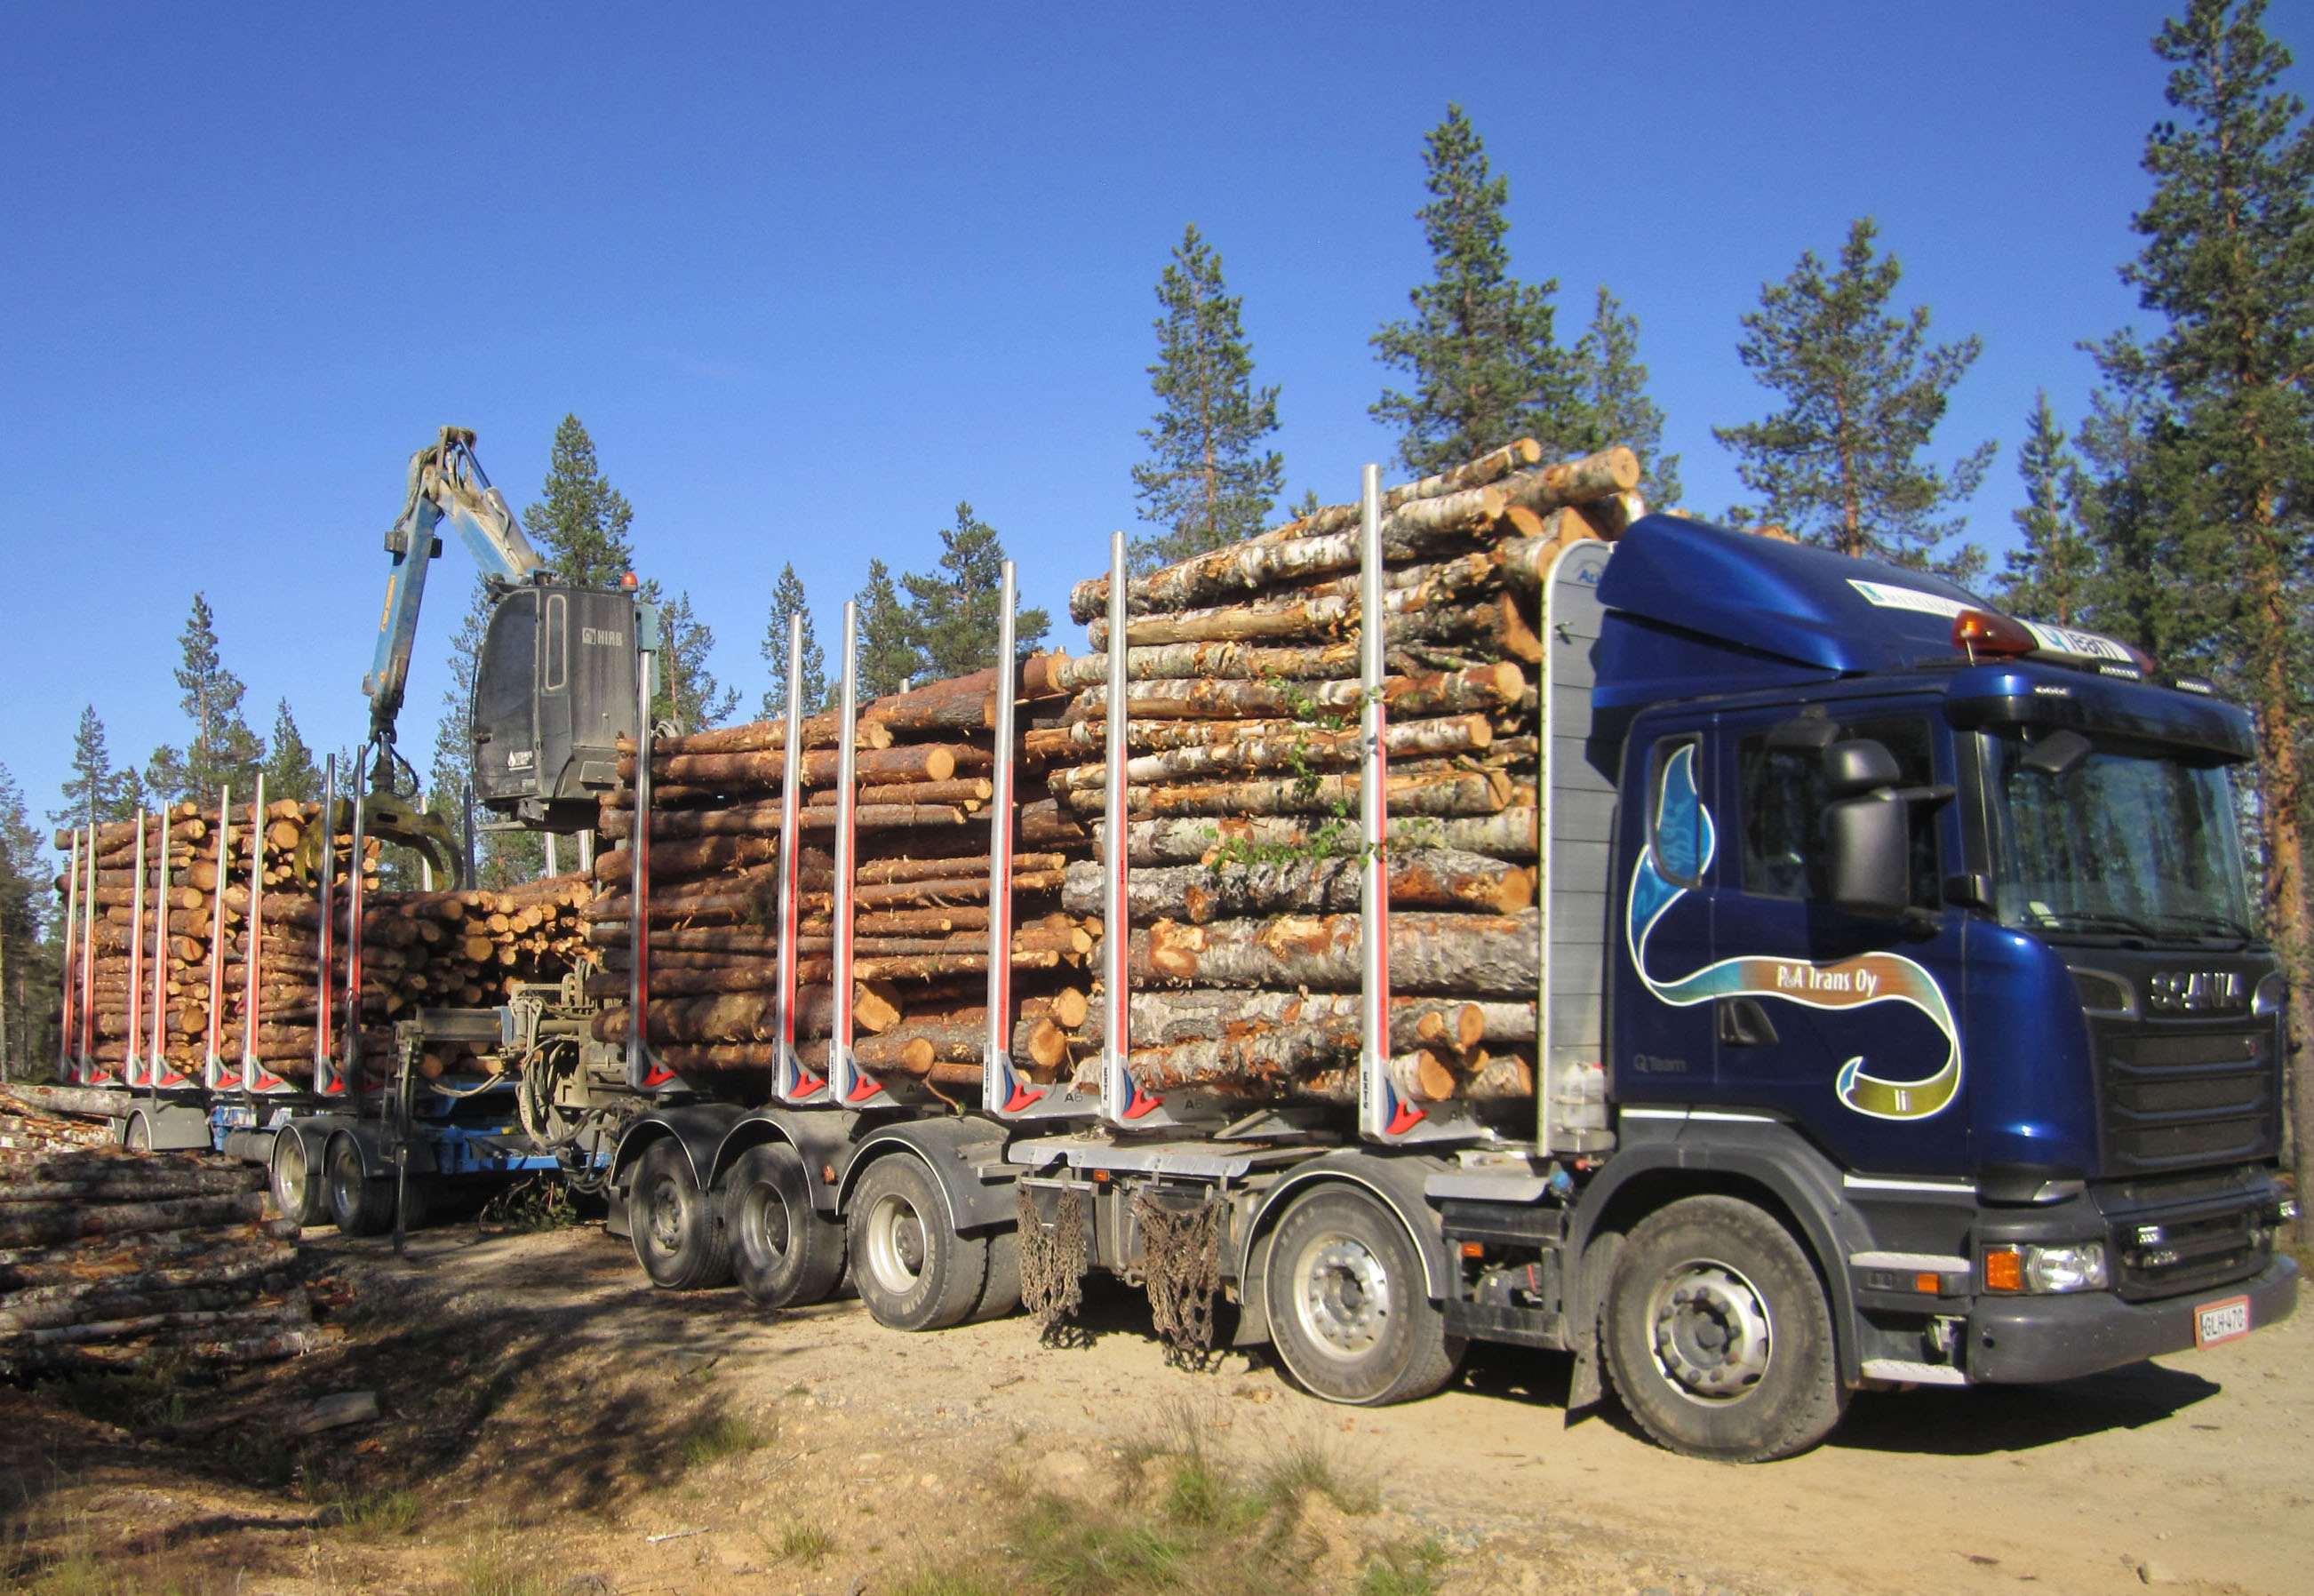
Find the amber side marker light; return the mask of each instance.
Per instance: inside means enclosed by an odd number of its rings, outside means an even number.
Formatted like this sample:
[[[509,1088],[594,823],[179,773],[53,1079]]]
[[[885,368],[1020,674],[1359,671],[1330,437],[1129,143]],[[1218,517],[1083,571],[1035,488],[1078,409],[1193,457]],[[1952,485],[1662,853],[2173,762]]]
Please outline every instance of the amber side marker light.
[[[2014,619],[1991,612],[1973,609],[1962,611],[1953,618],[1952,644],[1974,660],[1980,657],[2018,657],[2035,651],[2040,646],[2029,630]]]
[[[1987,1251],[1984,1257],[1983,1270],[1985,1287],[1992,1291],[2018,1292],[2023,1289],[2022,1252],[2015,1247]]]

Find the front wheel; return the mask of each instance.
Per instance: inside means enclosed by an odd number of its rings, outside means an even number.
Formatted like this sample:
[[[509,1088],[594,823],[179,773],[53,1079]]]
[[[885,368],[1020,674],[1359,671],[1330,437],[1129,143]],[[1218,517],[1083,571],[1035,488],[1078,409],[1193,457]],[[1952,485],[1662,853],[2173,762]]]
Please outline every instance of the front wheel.
[[[1848,1396],[1840,1380],[1829,1310],[1815,1272],[1792,1235],[1771,1215],[1751,1204],[1723,1196],[1698,1196],[1675,1203],[1641,1221],[1624,1243],[1608,1293],[1605,1336],[1608,1371],[1626,1407],[1648,1435],[1674,1452],[1728,1462],[1762,1461],[1791,1455],[1819,1442],[1840,1419]]]
[[[744,1152],[720,1181],[723,1226],[729,1238],[731,1273],[750,1301],[767,1309],[805,1305],[824,1301],[843,1272],[845,1253],[844,1225],[822,1217],[812,1204],[809,1175],[796,1150],[783,1143],[766,1143]]]
[[[918,1158],[894,1152],[878,1160],[863,1173],[852,1195],[848,1222],[852,1275],[862,1301],[878,1323],[912,1332],[941,1328],[960,1322],[979,1302],[987,1277],[988,1241],[959,1235],[950,1227],[935,1178]]]
[[[630,1202],[630,1230],[637,1260],[654,1284],[667,1290],[689,1291],[720,1286],[730,1278],[729,1237],[715,1204],[699,1186],[684,1149],[671,1137],[663,1137],[647,1148],[639,1163]]]
[[[1411,1400],[1435,1392],[1451,1378],[1464,1349],[1462,1340],[1446,1335],[1444,1316],[1429,1298],[1416,1244],[1396,1215],[1361,1190],[1337,1185],[1309,1193],[1294,1201],[1274,1236],[1264,1276],[1267,1308],[1274,1345],[1294,1380],[1315,1395],[1340,1403],[1373,1406]]]

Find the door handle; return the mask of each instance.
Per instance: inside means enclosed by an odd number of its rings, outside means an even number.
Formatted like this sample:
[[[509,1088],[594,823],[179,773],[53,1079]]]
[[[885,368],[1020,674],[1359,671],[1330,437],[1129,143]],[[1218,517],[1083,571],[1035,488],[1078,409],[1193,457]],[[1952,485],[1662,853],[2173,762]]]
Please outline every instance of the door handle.
[[[1752,1047],[1776,1045],[1780,1039],[1765,1009],[1754,997],[1740,996],[1720,999],[1716,1006],[1718,1040],[1722,1046]]]

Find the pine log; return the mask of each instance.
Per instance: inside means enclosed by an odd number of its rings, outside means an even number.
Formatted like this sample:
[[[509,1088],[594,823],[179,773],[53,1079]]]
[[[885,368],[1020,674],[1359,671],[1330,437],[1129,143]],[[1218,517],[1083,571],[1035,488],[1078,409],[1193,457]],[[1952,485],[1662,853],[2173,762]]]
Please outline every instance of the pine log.
[[[1196,923],[1287,913],[1354,913],[1362,902],[1363,861],[1354,856],[1158,867],[1127,871],[1127,910],[1135,920],[1172,919]],[[1448,909],[1468,913],[1512,913],[1534,906],[1534,877],[1529,870],[1482,855],[1445,851],[1409,850],[1387,853],[1391,901],[1393,909]],[[1104,870],[1096,861],[1077,861],[1067,871],[1062,906],[1070,913],[1097,917],[1102,911]]]
[[[877,720],[896,731],[912,733],[986,730],[995,725],[996,672],[993,667],[875,700],[861,713],[862,719]]]
[[[1329,714],[1356,717],[1363,691],[1353,679],[1301,684],[1259,679],[1195,679],[1150,681],[1129,684],[1127,693],[1128,734],[1136,722],[1163,719],[1287,719],[1303,721]],[[1516,704],[1526,683],[1517,666],[1498,662],[1447,673],[1385,677],[1383,701],[1394,718],[1493,712]],[[1107,715],[1106,683],[1082,691],[1071,702],[1069,719],[1102,722]]]
[[[1352,1056],[1359,1049],[1361,998],[1356,993],[1199,988],[1185,991],[1135,991],[1129,997],[1130,1039],[1135,1047],[1171,1045],[1296,1025],[1319,1027],[1338,1039]],[[1395,1054],[1424,1047],[1461,1054],[1488,1044],[1532,1043],[1536,1036],[1536,1003],[1393,994],[1390,1006],[1390,1049]],[[1105,1016],[1100,1005],[1088,1005],[1077,1041],[1097,1048],[1106,1041]]]
[[[1287,722],[1193,722],[1197,728],[1251,727],[1267,734],[1204,740],[1182,723],[1155,723],[1168,734],[1159,740],[1181,739],[1177,745],[1126,759],[1125,770],[1128,783],[1175,782],[1223,778],[1249,772],[1303,769],[1357,763],[1362,740],[1358,727],[1323,728]],[[1392,756],[1421,756],[1482,752],[1491,744],[1492,727],[1484,716],[1472,715],[1441,719],[1386,722],[1382,742]],[[1064,796],[1081,787],[1099,787],[1106,778],[1104,765],[1088,764],[1053,773],[1049,780],[1056,796]]]
[[[266,1198],[260,1191],[225,1195],[194,1197],[153,1202],[88,1205],[74,1203],[11,1204],[0,1210],[0,1248],[53,1243],[78,1237],[172,1230],[192,1225],[235,1223],[261,1218]]]
[[[1381,498],[1385,514],[1416,499],[1436,498],[1494,482],[1541,462],[1542,447],[1534,438],[1522,438],[1443,472],[1383,489]],[[1256,535],[1255,542],[1267,542],[1287,536],[1319,535],[1360,524],[1362,507],[1358,502],[1322,507],[1297,521]]]
[[[777,751],[784,749],[785,722],[783,718],[653,739],[653,754],[700,754]],[[839,716],[835,710],[802,718],[801,742],[806,750],[837,747],[840,732]],[[854,745],[858,750],[880,749],[892,745],[891,727],[882,722],[861,720],[855,727]],[[634,751],[631,738],[621,736],[617,752],[629,754]]]
[[[1308,987],[1313,990],[1355,991],[1360,980],[1357,916],[1286,916],[1261,921],[1234,921],[1200,926],[1164,921],[1132,930],[1127,967],[1135,983],[1232,987]],[[1514,915],[1407,913],[1391,915],[1389,959],[1393,991],[1474,996],[1521,997],[1536,990],[1540,971],[1540,914],[1531,910]]]
[[[1128,787],[1126,808],[1131,818],[1159,818],[1189,816],[1352,815],[1360,798],[1357,776],[1332,774],[1287,780],[1264,779],[1212,783]],[[1516,789],[1501,771],[1472,771],[1441,774],[1391,775],[1386,779],[1387,807],[1391,815],[1452,816],[1496,814],[1509,805]],[[1103,808],[1105,787],[1098,783],[1055,795],[1073,809],[1095,814]]]
[[[1259,600],[1243,604],[1143,618],[1127,622],[1127,646],[1247,639],[1312,639],[1341,635],[1359,623],[1358,601],[1355,595],[1324,595],[1304,599]],[[1390,642],[1471,641],[1533,662],[1541,657],[1508,592],[1473,595],[1434,584],[1387,592],[1384,596],[1385,636]],[[1089,640],[1096,649],[1107,647],[1107,622],[1100,621],[1088,628]]]
[[[247,1192],[263,1186],[262,1172],[254,1167],[147,1170],[133,1163],[121,1167],[87,1170],[60,1180],[12,1178],[0,1182],[0,1216],[24,1204],[137,1202]]]
[[[781,750],[753,753],[652,755],[653,776],[675,782],[777,789],[784,778],[785,754]],[[955,774],[959,754],[972,752],[941,744],[912,744],[855,753],[855,779],[861,786],[899,780],[947,780]],[[824,786],[835,783],[839,772],[840,750],[807,751],[802,776],[807,785]],[[618,779],[631,787],[634,772],[631,754],[619,758]]]

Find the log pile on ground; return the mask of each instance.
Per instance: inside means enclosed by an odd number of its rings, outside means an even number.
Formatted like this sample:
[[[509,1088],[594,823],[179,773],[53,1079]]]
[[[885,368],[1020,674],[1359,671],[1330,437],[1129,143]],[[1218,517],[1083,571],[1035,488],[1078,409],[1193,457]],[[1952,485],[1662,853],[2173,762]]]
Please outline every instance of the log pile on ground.
[[[122,1369],[153,1358],[184,1363],[234,1364],[274,1360],[312,1350],[321,1340],[304,1288],[295,1281],[295,1225],[264,1217],[264,1173],[253,1166],[192,1153],[135,1154],[112,1147],[0,1147],[0,1375]],[[51,1117],[0,1098],[0,1118],[36,1123]]]
[[[1358,1052],[1359,508],[1327,507],[1256,538],[1127,579],[1126,637],[1108,638],[1107,578],[1077,584],[1070,605],[1097,652],[1058,666],[1056,681],[1076,692],[1059,724],[1029,734],[1056,805],[1082,822],[1098,819],[1107,795],[1102,752],[1110,714],[1126,716],[1132,1071],[1144,1091],[1185,1089],[1253,1099],[1354,1100]],[[1538,973],[1540,586],[1559,551],[1572,540],[1618,536],[1635,511],[1638,461],[1627,448],[1541,468],[1538,445],[1526,441],[1384,495],[1382,521],[1392,1079],[1409,1098],[1495,1103],[1532,1098]],[[1064,909],[1098,915],[1103,872],[1091,860],[1068,870]],[[1126,648],[1127,703],[1108,703],[1107,648]]]
[[[337,947],[327,983],[321,969],[320,806],[280,799],[265,809],[265,857],[252,922],[251,812],[240,806],[222,833],[214,811],[182,803],[144,821],[140,888],[138,822],[102,824],[94,831],[93,1032],[96,1058],[118,1070],[130,1048],[130,1017],[136,1016],[135,1053],[145,1055],[154,1026],[155,958],[159,957],[162,1031],[166,1059],[181,1075],[199,1080],[209,1044],[212,995],[218,999],[216,1032],[221,1056],[236,1066],[244,1054],[252,924],[257,964],[255,1056],[273,1072],[300,1078],[311,1072],[322,990],[342,991],[352,842],[342,823],[336,837]],[[504,891],[380,892],[375,886],[379,849],[374,839],[364,846],[364,1054],[375,1062],[389,1056],[393,1021],[417,1007],[496,1004],[514,981],[560,979],[585,947],[578,913],[590,891],[581,877],[559,877]],[[68,876],[57,880],[59,904],[72,901],[75,886]],[[68,832],[55,841],[69,857]]]
[[[854,1055],[885,1082],[959,1088],[978,1080],[985,1036],[996,673],[991,669],[875,701],[860,714],[855,731]],[[768,1072],[775,1064],[777,877],[786,750],[784,722],[764,721],[655,741],[650,840],[649,1038],[663,1062],[684,1071],[724,1078]],[[1052,1079],[1070,1059],[1069,1036],[1086,1020],[1083,966],[1094,936],[1082,917],[1060,912],[1063,870],[1089,849],[1090,833],[1048,801],[1020,813],[1012,862],[1012,967],[1018,974],[1014,1057],[1040,1079]],[[801,727],[797,1035],[805,1067],[820,1070],[833,1015],[835,833],[841,728],[834,712],[806,718]],[[629,1026],[634,756],[629,749],[601,812],[596,876],[602,895],[585,911],[607,967],[589,990],[612,1001],[596,1020],[598,1039],[622,1041]],[[1052,701],[1051,656],[1024,666],[1024,693]]]

